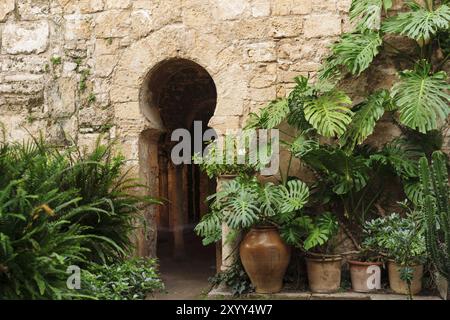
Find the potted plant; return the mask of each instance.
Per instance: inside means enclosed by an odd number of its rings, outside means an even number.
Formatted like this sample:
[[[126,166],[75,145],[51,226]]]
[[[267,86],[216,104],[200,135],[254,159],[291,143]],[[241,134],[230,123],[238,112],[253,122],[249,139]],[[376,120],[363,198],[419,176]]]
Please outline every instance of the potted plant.
[[[424,233],[424,229],[420,222],[420,218],[416,212],[410,211],[403,217],[396,213],[369,221],[364,225],[368,236],[365,240],[365,245],[378,248],[379,252],[386,256],[388,260],[388,270],[390,287],[394,292],[411,296],[420,292],[422,288],[423,265],[426,259],[426,250]]]
[[[193,157],[193,162],[199,166],[201,170],[207,174],[209,178],[217,178],[217,191],[222,189],[223,185],[239,176],[244,177],[250,177],[263,167],[259,159],[253,161],[248,157],[249,143],[248,136],[230,134],[208,142],[203,154],[195,153]],[[221,230],[221,236],[216,243],[216,267],[217,271],[224,271],[232,266],[237,258],[235,254],[239,238],[236,234],[236,230],[232,230],[227,223],[222,223]],[[205,243],[210,243],[207,237]]]
[[[354,258],[348,260],[351,282],[352,287],[353,291],[357,292],[361,292],[365,293],[375,291],[381,289],[381,269],[383,265],[381,257],[378,253],[374,251],[371,248],[363,247]]]
[[[430,166],[427,159],[424,156],[419,163],[420,178],[422,189],[422,199],[421,210],[426,222],[426,243],[431,260],[436,269],[436,281],[438,289],[442,298],[448,300],[450,299],[449,281],[450,273],[450,226],[449,185],[448,178],[447,163],[443,152],[434,152],[432,155],[432,161]]]
[[[312,292],[325,293],[329,293],[337,291],[340,287],[341,279],[341,268],[342,256],[334,253],[337,245],[337,236],[339,228],[338,222],[335,216],[328,212],[319,215],[315,217],[307,215],[296,216],[290,223],[287,223],[282,233],[283,237],[290,243],[298,247],[302,250],[306,252],[306,263],[309,286]]]
[[[214,242],[223,237],[221,226],[225,222],[231,229],[239,231],[243,230],[245,235],[239,246],[240,259],[257,293],[276,293],[282,289],[283,280],[290,258],[290,248],[282,238],[279,230],[284,228],[283,223],[290,220],[307,202],[309,195],[309,190],[305,183],[299,180],[291,180],[284,184],[276,185],[272,183],[261,183],[254,177],[238,177],[233,180],[224,183],[220,191],[210,197],[211,205],[211,213],[205,216],[195,229],[198,234],[204,238],[204,243]],[[231,233],[225,241],[229,241],[237,233]]]

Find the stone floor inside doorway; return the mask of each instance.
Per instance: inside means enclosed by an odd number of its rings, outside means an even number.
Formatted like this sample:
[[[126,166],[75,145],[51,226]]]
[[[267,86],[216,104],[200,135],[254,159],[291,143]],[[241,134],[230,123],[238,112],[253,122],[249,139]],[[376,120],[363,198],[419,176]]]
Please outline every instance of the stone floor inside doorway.
[[[169,243],[160,244],[158,248],[158,255],[159,259],[161,276],[165,286],[165,292],[147,297],[147,299],[164,300],[191,300],[204,299],[212,288],[207,279],[215,274],[215,247],[210,247],[206,248],[202,246],[201,240],[193,235],[189,233],[185,235],[185,249],[181,256],[174,258],[173,251]]]

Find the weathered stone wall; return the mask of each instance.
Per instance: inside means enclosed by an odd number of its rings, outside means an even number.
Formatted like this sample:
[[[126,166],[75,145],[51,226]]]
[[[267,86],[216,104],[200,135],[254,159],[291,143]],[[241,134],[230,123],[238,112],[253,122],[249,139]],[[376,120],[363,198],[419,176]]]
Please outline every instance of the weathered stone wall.
[[[99,133],[123,134],[124,138],[134,140],[137,132],[150,125],[141,112],[140,91],[148,72],[160,61],[168,58],[181,57],[192,60],[203,66],[211,74],[218,88],[218,105],[212,124],[216,127],[238,127],[243,115],[255,110],[277,96],[285,96],[287,88],[292,87],[293,76],[317,71],[320,60],[327,52],[327,47],[348,26],[346,14],[350,0],[163,0],[2,0],[0,6],[0,121],[6,126],[8,139],[21,139],[27,136],[27,129],[33,134],[42,129],[53,140],[62,144],[69,138],[88,145]],[[131,156],[137,154],[137,145],[132,143],[129,151]]]

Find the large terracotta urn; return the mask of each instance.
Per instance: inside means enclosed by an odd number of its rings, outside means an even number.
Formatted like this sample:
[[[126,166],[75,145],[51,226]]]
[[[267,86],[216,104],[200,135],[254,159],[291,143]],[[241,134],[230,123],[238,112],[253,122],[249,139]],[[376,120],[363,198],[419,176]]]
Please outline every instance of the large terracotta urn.
[[[240,245],[240,257],[243,265],[257,293],[276,293],[282,290],[283,283],[283,279],[290,260],[291,249],[281,238],[278,229],[272,226],[259,226],[251,229],[246,235]]]

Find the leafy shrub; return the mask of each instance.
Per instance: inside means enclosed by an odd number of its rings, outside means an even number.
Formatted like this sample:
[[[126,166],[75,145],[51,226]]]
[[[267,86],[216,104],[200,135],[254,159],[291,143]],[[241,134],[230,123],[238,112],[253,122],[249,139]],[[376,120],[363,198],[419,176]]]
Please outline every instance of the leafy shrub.
[[[85,263],[88,249],[84,247],[89,237],[82,234],[87,229],[77,224],[71,224],[66,220],[54,218],[63,214],[69,214],[78,209],[70,193],[60,193],[56,190],[40,194],[28,194],[23,180],[13,180],[4,188],[0,190],[0,299],[55,299],[68,298],[77,293],[67,290],[66,283],[67,275],[66,270],[69,265]]]
[[[158,203],[155,199],[150,197],[133,195],[131,191],[142,187],[133,179],[128,179],[126,173],[122,172],[125,162],[122,156],[113,154],[113,142],[103,146],[99,140],[92,152],[85,152],[75,147],[61,150],[48,144],[42,138],[28,143],[4,144],[0,150],[0,176],[5,177],[0,182],[0,190],[8,185],[10,181],[22,180],[20,191],[33,194],[31,203],[37,205],[48,204],[48,200],[45,195],[62,192],[68,196],[64,199],[56,198],[52,199],[52,208],[55,208],[70,200],[77,207],[69,212],[62,211],[55,218],[69,221],[83,226],[83,234],[95,235],[96,239],[87,243],[89,250],[89,258],[98,262],[114,261],[115,259],[125,257],[133,247],[130,237],[130,233],[135,227],[135,219],[143,204]],[[22,207],[12,208],[12,212],[22,212]]]
[[[0,298],[9,299],[59,299],[77,296],[78,292],[66,291],[67,266],[74,264],[84,266],[93,261],[113,262],[125,257],[133,248],[130,236],[134,226],[136,215],[143,204],[157,202],[152,198],[135,196],[129,191],[141,187],[133,180],[129,179],[121,172],[125,161],[121,156],[113,156],[111,143],[103,147],[99,142],[91,153],[86,153],[76,148],[60,150],[48,144],[41,138],[31,142],[9,144],[0,142],[0,219]]]
[[[152,259],[146,259],[137,258],[109,265],[104,265],[94,264],[90,265],[88,269],[82,272],[82,289],[85,294],[101,300],[140,300],[145,299],[146,294],[157,292],[163,290],[164,286],[159,277],[156,260]]]

